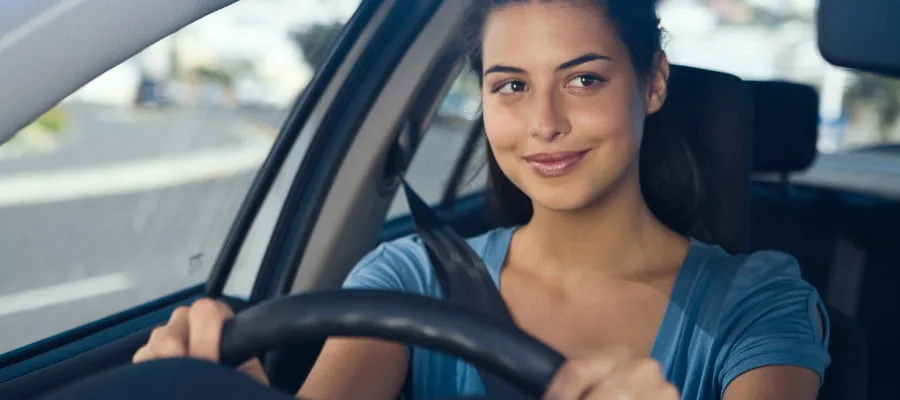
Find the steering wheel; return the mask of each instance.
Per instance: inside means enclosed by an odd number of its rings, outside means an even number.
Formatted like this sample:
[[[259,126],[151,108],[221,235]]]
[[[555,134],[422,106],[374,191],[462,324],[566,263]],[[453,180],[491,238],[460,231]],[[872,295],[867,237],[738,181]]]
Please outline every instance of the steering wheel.
[[[220,360],[224,365],[237,366],[258,355],[277,348],[325,337],[366,337],[405,343],[438,351],[458,357],[507,381],[527,394],[539,397],[545,392],[554,374],[565,360],[563,356],[522,331],[443,301],[422,296],[379,290],[333,290],[296,295],[259,304],[239,313],[224,324],[220,345]]]

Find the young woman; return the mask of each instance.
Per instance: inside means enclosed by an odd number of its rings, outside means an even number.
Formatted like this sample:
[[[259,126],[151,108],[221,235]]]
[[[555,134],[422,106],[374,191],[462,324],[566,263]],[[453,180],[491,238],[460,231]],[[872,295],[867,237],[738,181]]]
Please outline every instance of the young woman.
[[[739,258],[689,236],[701,228],[696,212],[697,183],[689,154],[683,146],[670,146],[665,126],[645,129],[645,120],[665,103],[669,65],[661,47],[661,32],[653,0],[480,0],[472,18],[472,66],[482,79],[484,128],[489,146],[490,196],[512,225],[469,240],[470,245],[483,258],[515,320],[522,329],[563,353],[568,359],[545,396],[552,399],[815,399],[828,362],[826,320],[817,291],[801,279],[796,261],[785,254],[766,251]],[[372,340],[329,339],[299,395],[315,399],[389,399],[397,397],[410,370],[415,400],[483,394],[484,387],[474,367],[439,353]],[[421,241],[411,237],[381,245],[358,264],[345,283],[346,288],[379,288],[442,297]],[[231,312],[218,302],[200,301],[190,308],[176,310],[167,326],[159,329],[135,356],[135,361],[183,355],[215,359],[219,329]],[[244,370],[265,382],[259,362],[245,364]]]

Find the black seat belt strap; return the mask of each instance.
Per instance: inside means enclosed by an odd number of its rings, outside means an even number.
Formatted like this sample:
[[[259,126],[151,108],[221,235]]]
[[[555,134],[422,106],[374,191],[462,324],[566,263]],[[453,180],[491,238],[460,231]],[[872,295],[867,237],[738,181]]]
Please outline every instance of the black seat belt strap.
[[[483,261],[465,241],[462,237],[441,221],[431,208],[427,206],[408,184],[404,183],[404,189],[417,232],[425,245],[436,276],[447,300],[477,312],[484,312],[504,322],[512,323],[511,317]]]
[[[407,182],[403,181],[404,190],[417,233],[424,243],[436,276],[446,300],[475,312],[484,313],[504,323],[514,324],[508,309],[491,277],[485,264],[464,239],[442,221],[436,214],[414,191]],[[503,380],[485,371],[479,370],[488,397],[494,399],[506,399],[513,400],[526,398],[523,394],[509,385]],[[411,387],[406,386],[407,400],[410,400]],[[408,375],[407,382],[411,382]]]

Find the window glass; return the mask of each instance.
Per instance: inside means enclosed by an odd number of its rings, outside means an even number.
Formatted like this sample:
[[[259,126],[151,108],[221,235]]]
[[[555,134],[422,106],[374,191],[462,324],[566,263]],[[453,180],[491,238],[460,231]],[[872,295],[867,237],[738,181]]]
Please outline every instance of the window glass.
[[[440,202],[463,150],[468,135],[474,124],[480,110],[480,89],[475,75],[470,72],[464,72],[457,78],[452,87],[441,103],[434,120],[427,130],[406,173],[406,179],[427,204],[436,205]],[[394,200],[388,214],[389,219],[409,213],[405,196],[401,189]]]
[[[291,103],[321,65],[338,33],[357,7],[359,0],[243,0],[176,32],[94,80],[28,126],[0,148],[0,225],[0,255],[0,299],[1,353],[205,281],[250,184],[271,147]]]
[[[820,95],[820,127],[819,150],[826,153],[898,142],[900,138],[900,126],[896,123],[900,112],[900,81],[893,79],[834,67],[825,62],[818,51],[815,33],[815,16],[816,0],[660,0],[659,12],[666,32],[666,50],[673,63],[729,72],[746,79],[763,80],[786,80],[806,83],[816,87]]]

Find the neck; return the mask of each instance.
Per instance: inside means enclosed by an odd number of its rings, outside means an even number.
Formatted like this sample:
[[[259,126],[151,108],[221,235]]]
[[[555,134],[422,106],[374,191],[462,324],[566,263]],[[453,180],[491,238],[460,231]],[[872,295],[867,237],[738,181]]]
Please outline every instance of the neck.
[[[536,269],[535,271],[550,278],[563,276],[576,282],[587,275],[601,274],[632,278],[667,270],[678,267],[687,250],[688,241],[661,223],[648,208],[641,195],[639,180],[635,179],[626,179],[595,204],[577,211],[563,212],[547,209],[535,204],[532,220],[517,233],[516,264]]]

